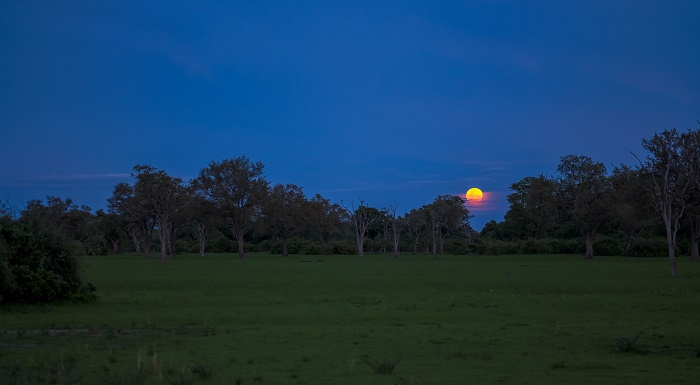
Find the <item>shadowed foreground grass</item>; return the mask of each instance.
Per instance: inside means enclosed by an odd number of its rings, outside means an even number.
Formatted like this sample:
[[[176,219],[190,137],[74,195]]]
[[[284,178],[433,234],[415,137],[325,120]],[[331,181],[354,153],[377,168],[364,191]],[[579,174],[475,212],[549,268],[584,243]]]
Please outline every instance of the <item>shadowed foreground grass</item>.
[[[0,306],[0,383],[5,384],[411,384],[544,384],[697,383],[700,355],[700,264],[680,263],[680,278],[670,279],[666,259],[599,258],[588,262],[577,256],[440,256],[436,262],[426,255],[406,255],[395,261],[389,255],[316,257],[251,254],[243,261],[232,255],[180,256],[161,266],[156,259],[130,255],[85,258],[86,280],[98,286],[99,303],[40,306]]]

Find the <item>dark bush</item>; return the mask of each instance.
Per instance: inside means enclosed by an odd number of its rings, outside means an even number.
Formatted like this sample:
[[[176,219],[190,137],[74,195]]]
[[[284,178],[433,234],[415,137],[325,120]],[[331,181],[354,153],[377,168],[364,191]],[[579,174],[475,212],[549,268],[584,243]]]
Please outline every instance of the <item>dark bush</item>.
[[[628,256],[637,257],[661,257],[668,256],[668,245],[666,239],[662,237],[657,237],[655,238],[639,238],[635,240],[628,253]]]
[[[622,246],[619,241],[613,238],[607,237],[600,237],[595,240],[593,245],[594,255],[603,256],[616,256],[622,254]]]
[[[224,237],[219,237],[210,241],[208,246],[208,251],[214,253],[228,253],[237,250],[237,245],[235,249],[234,248],[231,241]]]
[[[327,244],[330,248],[330,254],[337,255],[353,255],[357,254],[356,246],[353,242],[347,241],[334,241]]]
[[[571,239],[567,240],[561,239],[541,239],[519,240],[506,241],[498,240],[491,240],[485,239],[482,245],[477,246],[477,250],[483,250],[483,253],[490,255],[511,254],[575,254],[583,252],[583,239]]]
[[[195,253],[199,252],[198,245],[196,242],[194,242],[187,240],[182,239],[178,239],[177,241],[176,239],[175,245],[176,251],[178,255],[184,253]]]
[[[94,292],[81,285],[79,262],[75,255],[75,245],[57,227],[47,223],[39,218],[27,218],[20,221],[3,221],[0,225],[0,278],[1,297],[3,302],[36,303],[66,300],[88,300],[86,296],[78,294],[83,290]]]

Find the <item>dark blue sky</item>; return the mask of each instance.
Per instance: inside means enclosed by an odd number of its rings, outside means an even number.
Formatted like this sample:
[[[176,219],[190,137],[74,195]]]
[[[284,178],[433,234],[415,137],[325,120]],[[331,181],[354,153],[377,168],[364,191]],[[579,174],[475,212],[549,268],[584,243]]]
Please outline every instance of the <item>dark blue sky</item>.
[[[502,220],[510,185],[524,177],[554,172],[561,156],[581,153],[606,164],[635,163],[630,151],[641,153],[640,139],[667,128],[696,129],[700,108],[700,1],[255,1],[251,2],[31,1],[0,1],[0,197],[20,208],[27,200],[54,195],[102,209],[116,182],[130,180],[128,175],[135,164],[149,164],[188,180],[210,161],[243,155],[264,163],[271,183],[296,183],[311,197],[316,192],[337,202],[363,200],[376,207],[402,202],[402,212],[431,202],[437,195],[464,193],[469,187],[481,187],[489,196],[488,204],[472,213],[477,230],[489,219]]]

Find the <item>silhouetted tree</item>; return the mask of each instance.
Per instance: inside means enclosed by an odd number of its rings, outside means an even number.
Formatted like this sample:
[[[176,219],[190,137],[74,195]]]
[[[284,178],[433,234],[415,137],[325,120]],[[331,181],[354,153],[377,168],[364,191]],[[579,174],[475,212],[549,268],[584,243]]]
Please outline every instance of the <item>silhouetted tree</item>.
[[[427,226],[428,220],[427,222],[428,216],[425,206],[424,207],[413,209],[405,216],[407,226],[410,232],[414,238],[414,242],[413,252],[417,254],[418,244],[420,237],[424,233]]]
[[[356,210],[352,201],[350,208],[344,207],[350,218],[355,234],[358,256],[364,256],[364,245],[365,237],[370,226],[380,218],[380,213],[378,209],[365,205],[361,199]]]
[[[309,200],[306,207],[308,212],[307,215],[309,219],[310,233],[316,233],[324,246],[333,237],[342,234],[344,229],[347,228],[346,220],[347,218],[347,212],[342,206],[336,203],[331,203],[328,199],[317,194]]]
[[[640,169],[635,169],[625,165],[614,168],[610,179],[612,190],[610,194],[611,208],[611,212],[616,215],[609,218],[611,222],[618,222],[624,234],[623,242],[622,246],[623,254],[627,255],[633,244],[636,236],[645,228],[653,224],[654,214],[651,202],[651,196],[645,192],[644,186],[649,182],[644,178],[649,177]]]
[[[288,246],[289,238],[300,231],[305,225],[308,220],[306,206],[307,201],[302,188],[292,184],[277,184],[271,189],[266,202],[264,211],[273,234],[279,237],[282,244],[282,256],[288,256]]]
[[[245,241],[245,236],[253,227],[254,222],[261,214],[262,205],[268,189],[268,183],[263,175],[264,165],[260,162],[251,162],[245,155],[232,159],[227,159],[220,162],[213,161],[205,168],[201,170],[199,176],[191,182],[197,191],[213,203],[217,210],[225,219],[231,230],[233,236],[238,242],[239,257],[244,259],[245,253],[244,247]]]
[[[651,138],[642,139],[642,145],[649,153],[642,165],[643,169],[651,176],[647,189],[651,194],[653,207],[662,217],[666,234],[671,272],[672,277],[676,277],[678,273],[676,258],[676,240],[682,217],[686,209],[688,201],[688,195],[694,179],[690,173],[692,156],[690,152],[699,150],[697,148],[693,149],[688,146],[688,137],[680,133],[675,128],[654,134]]]
[[[112,196],[108,200],[108,212],[119,216],[125,226],[127,232],[132,240],[136,253],[140,253],[142,248],[146,257],[150,257],[150,251],[153,231],[156,225],[156,219],[149,211],[146,203],[148,199],[141,194],[137,195],[134,187],[124,182],[120,182],[114,187]]]
[[[148,165],[136,165],[132,174],[135,179],[134,188],[134,195],[146,211],[148,216],[154,219],[157,225],[160,242],[160,264],[164,263],[167,255],[167,249],[170,242],[171,230],[172,222],[175,218],[176,213],[184,203],[178,196],[181,194],[182,182],[180,178],[172,177],[165,172]]]
[[[598,231],[608,218],[609,206],[607,198],[611,189],[605,166],[601,163],[595,162],[588,156],[580,156],[568,155],[561,158],[561,162],[557,169],[560,174],[559,182],[560,192],[564,202],[572,217],[583,231],[585,240],[585,259],[593,259],[593,242]]]

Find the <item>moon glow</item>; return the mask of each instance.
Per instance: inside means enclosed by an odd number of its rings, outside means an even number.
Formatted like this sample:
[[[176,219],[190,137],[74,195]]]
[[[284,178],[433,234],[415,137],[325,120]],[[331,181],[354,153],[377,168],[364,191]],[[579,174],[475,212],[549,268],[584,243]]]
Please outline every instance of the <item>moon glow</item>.
[[[483,191],[478,188],[470,188],[466,193],[466,199],[469,201],[480,202],[483,198]]]

